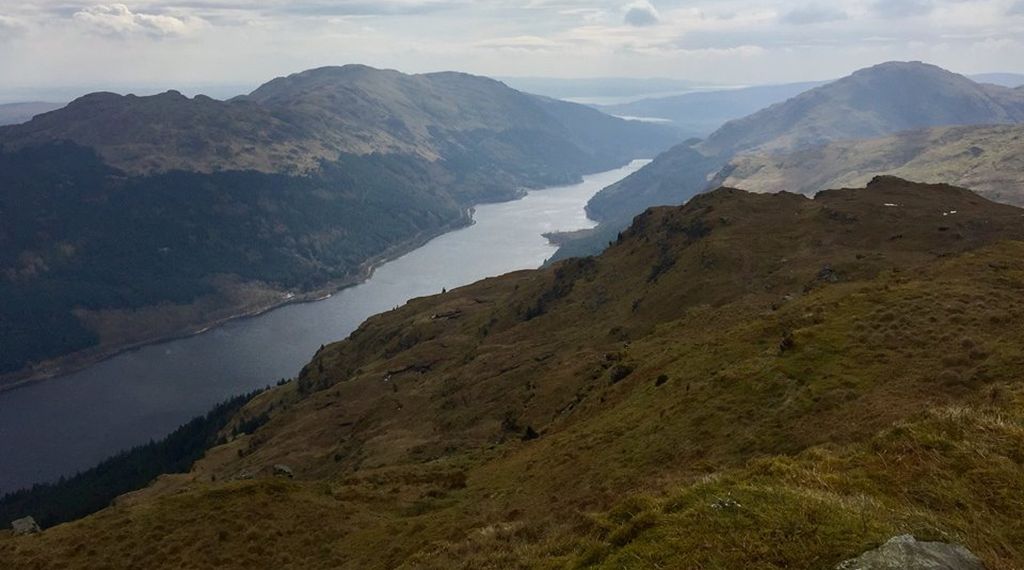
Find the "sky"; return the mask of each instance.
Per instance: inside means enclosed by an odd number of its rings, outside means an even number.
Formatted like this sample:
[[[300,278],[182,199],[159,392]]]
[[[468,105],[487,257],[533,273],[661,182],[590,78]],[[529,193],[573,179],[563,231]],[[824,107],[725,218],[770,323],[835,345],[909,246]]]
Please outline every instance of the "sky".
[[[456,70],[492,76],[608,77],[667,77],[709,84],[756,84],[836,78],[862,67],[889,60],[923,60],[963,73],[1024,72],[1024,0],[854,0],[846,2],[807,0],[598,0],[219,0],[140,0],[123,4],[75,0],[0,0],[0,91],[60,86],[255,85],[274,77],[318,66],[358,63],[413,72]]]

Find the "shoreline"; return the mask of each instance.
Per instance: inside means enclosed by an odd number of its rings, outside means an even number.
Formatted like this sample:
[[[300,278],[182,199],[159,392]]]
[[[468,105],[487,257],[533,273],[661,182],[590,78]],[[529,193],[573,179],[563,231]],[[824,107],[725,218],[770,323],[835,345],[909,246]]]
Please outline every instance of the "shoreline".
[[[0,394],[29,386],[36,383],[73,374],[121,355],[147,347],[201,335],[232,322],[258,317],[277,309],[296,304],[313,303],[325,300],[346,289],[360,285],[372,278],[376,269],[421,247],[432,240],[445,234],[472,226],[476,222],[473,218],[476,205],[463,208],[463,215],[456,220],[433,231],[422,232],[403,242],[394,245],[383,252],[363,262],[352,277],[332,281],[310,291],[301,293],[286,292],[281,301],[237,308],[240,310],[227,316],[195,323],[182,330],[112,347],[87,349],[56,358],[26,370],[0,375]],[[513,200],[522,198],[526,192],[517,195]]]
[[[44,381],[67,376],[127,353],[147,347],[201,335],[232,322],[261,316],[276,309],[294,304],[311,303],[325,300],[345,289],[357,286],[369,280],[377,268],[406,254],[445,234],[469,227],[476,223],[473,217],[477,206],[487,204],[505,203],[522,199],[532,192],[579,184],[585,181],[587,176],[599,174],[607,171],[596,171],[580,174],[576,180],[557,185],[540,187],[519,187],[507,198],[480,202],[464,207],[460,217],[432,231],[422,232],[401,243],[393,245],[381,253],[364,261],[353,276],[333,281],[304,293],[282,292],[286,294],[280,301],[239,307],[238,311],[223,317],[194,323],[178,331],[146,338],[124,344],[89,348],[53,359],[19,371],[0,375],[0,395]],[[630,159],[608,171],[624,168],[639,159]]]

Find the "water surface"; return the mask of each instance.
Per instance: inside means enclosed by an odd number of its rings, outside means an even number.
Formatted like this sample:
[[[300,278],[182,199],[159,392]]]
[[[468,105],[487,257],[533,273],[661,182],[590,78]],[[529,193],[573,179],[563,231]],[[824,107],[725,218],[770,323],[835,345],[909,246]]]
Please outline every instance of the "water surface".
[[[404,304],[410,298],[428,295],[515,270],[536,268],[556,250],[540,234],[593,227],[583,208],[597,191],[637,170],[647,161],[636,161],[627,167],[586,177],[581,184],[530,192],[525,198],[512,202],[477,206],[474,225],[442,235],[419,248],[378,268],[369,281],[342,291],[324,301],[286,306],[253,318],[234,321],[199,335],[149,346],[116,357],[83,370],[0,394],[0,493],[80,471],[123,449],[162,437],[181,424],[227,398],[296,375],[321,344],[343,339],[368,317]]]

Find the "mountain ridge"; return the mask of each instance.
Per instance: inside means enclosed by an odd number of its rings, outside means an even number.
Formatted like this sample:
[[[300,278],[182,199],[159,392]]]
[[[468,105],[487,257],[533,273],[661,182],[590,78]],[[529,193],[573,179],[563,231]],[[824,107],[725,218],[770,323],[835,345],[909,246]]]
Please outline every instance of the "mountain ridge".
[[[357,281],[375,259],[469,221],[465,210],[477,203],[512,199],[533,188],[571,183],[584,174],[614,168],[672,145],[676,137],[668,128],[630,123],[572,104],[547,104],[493,80],[457,73],[414,76],[362,66],[323,68],[274,80],[245,97],[224,101],[172,91],[145,97],[95,92],[22,125],[0,127],[0,309],[12,318],[0,322],[0,338],[9,349],[0,356],[0,375],[47,376],[58,358],[97,349],[103,354],[141,342],[180,335],[231,316],[263,310],[292,298]]]
[[[729,122],[704,140],[689,140],[662,153],[649,165],[625,179],[601,191],[587,204],[588,213],[606,226],[570,247],[573,252],[592,253],[599,250],[608,238],[646,207],[661,204],[682,202],[713,186],[720,173],[736,155],[752,152],[785,154],[839,140],[884,136],[912,128],[953,125],[965,122],[1012,124],[1024,120],[1024,90],[975,83],[963,76],[921,62],[890,62],[860,70],[847,77],[808,91],[744,118]]]

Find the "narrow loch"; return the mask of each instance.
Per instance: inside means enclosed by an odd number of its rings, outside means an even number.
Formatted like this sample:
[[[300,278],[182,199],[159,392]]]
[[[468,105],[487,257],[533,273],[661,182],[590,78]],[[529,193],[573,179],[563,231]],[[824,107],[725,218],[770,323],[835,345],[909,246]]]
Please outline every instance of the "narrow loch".
[[[487,277],[540,266],[556,250],[541,234],[592,227],[583,207],[596,192],[641,168],[647,161],[636,161],[622,168],[588,176],[579,184],[534,191],[518,201],[477,206],[472,226],[445,234],[416,249],[379,267],[368,281],[344,290],[323,301],[285,306],[257,317],[233,321],[199,335],[144,347],[118,356],[77,372],[0,394],[0,494],[84,470],[119,451],[160,437],[226,398],[294,376],[321,344],[342,340],[369,316],[400,306],[412,298],[434,294]]]

